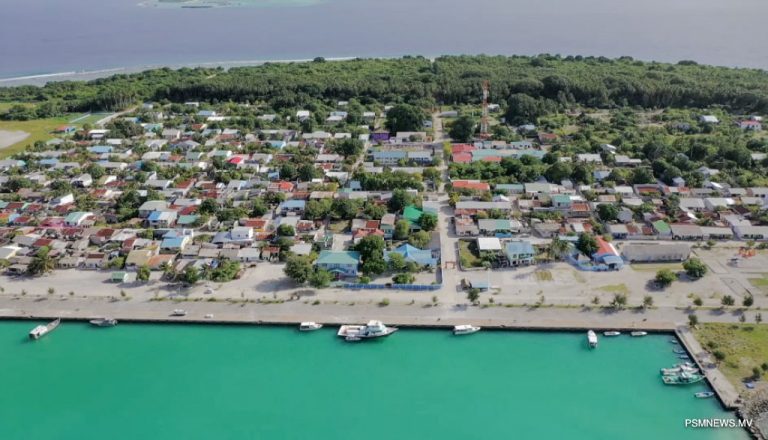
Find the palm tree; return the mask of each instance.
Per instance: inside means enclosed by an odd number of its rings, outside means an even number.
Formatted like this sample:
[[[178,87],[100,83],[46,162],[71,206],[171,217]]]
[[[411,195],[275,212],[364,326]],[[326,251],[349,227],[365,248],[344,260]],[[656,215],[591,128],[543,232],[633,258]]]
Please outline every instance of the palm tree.
[[[177,275],[174,265],[170,263],[166,262],[162,264],[163,275],[168,279],[168,280],[173,281],[176,279]]]
[[[54,269],[55,265],[55,261],[49,254],[49,249],[46,247],[41,247],[37,253],[28,266],[28,270],[29,274],[35,276],[44,274],[50,272]]]
[[[562,258],[562,256],[570,250],[570,243],[557,237],[554,237],[548,249],[547,254],[550,259],[556,260]]]

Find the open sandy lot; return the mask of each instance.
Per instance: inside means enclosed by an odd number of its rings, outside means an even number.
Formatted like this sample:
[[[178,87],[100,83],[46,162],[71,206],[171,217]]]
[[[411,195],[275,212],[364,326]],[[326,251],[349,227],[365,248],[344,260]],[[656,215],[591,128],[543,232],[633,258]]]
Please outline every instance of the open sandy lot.
[[[26,132],[22,131],[16,131],[0,130],[0,149],[8,147],[22,141],[27,138],[30,134]]]

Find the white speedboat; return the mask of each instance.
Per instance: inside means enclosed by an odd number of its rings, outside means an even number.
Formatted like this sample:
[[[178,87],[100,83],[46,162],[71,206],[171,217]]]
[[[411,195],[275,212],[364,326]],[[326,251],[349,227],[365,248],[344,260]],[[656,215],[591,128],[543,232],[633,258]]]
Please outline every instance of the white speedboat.
[[[714,396],[715,394],[714,392],[710,391],[706,392],[699,392],[694,394],[695,397],[698,398],[704,399],[705,398],[710,398]]]
[[[481,327],[469,325],[458,325],[454,327],[453,332],[454,335],[463,335],[475,333],[481,330]]]
[[[29,334],[29,338],[36,340],[56,329],[59,325],[61,321],[59,317],[53,321],[46,325],[39,325],[32,329]]]
[[[699,369],[693,366],[690,366],[686,364],[679,364],[672,368],[661,368],[660,371],[662,375],[666,376],[670,376],[677,375],[682,373],[695,374],[699,374]]]
[[[381,321],[375,320],[371,320],[365,325],[342,325],[338,331],[337,335],[344,338],[349,341],[354,341],[364,339],[369,339],[388,336],[398,330],[397,328],[389,327],[385,326]]]
[[[593,330],[589,330],[587,333],[587,338],[588,344],[590,348],[596,348],[598,344],[598,339],[596,334]]]
[[[646,336],[648,333],[644,331],[634,331],[629,334],[634,337],[639,337]]]
[[[171,316],[175,316],[179,317],[182,316],[186,316],[187,312],[183,309],[174,309],[171,314]]]
[[[101,327],[109,327],[116,326],[118,322],[116,319],[108,318],[98,318],[100,319],[89,320],[90,324],[94,326]]]
[[[322,328],[322,324],[320,324],[313,322],[302,322],[299,327],[300,332],[301,331],[313,331]]]
[[[607,331],[603,333],[605,337],[606,336],[609,337],[613,337],[621,335],[621,332],[617,331]]]

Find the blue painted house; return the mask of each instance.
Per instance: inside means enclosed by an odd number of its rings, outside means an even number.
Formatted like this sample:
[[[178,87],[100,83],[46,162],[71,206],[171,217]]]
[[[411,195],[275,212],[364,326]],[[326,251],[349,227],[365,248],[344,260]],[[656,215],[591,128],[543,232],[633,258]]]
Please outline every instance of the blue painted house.
[[[396,253],[402,255],[405,259],[406,262],[413,262],[421,266],[437,267],[437,259],[435,258],[430,250],[423,250],[415,247],[409,244],[404,244],[399,247],[391,251],[385,253],[384,257],[386,261],[389,261],[389,254]]]

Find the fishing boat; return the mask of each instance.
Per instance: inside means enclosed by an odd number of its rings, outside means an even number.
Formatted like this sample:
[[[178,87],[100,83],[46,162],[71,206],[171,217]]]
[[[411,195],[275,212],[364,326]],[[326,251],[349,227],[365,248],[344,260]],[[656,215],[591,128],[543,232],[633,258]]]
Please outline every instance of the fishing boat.
[[[313,331],[322,328],[322,325],[314,322],[302,322],[299,327],[300,332],[301,331]]]
[[[690,358],[687,354],[685,355],[679,355],[678,358],[682,360],[690,360]]]
[[[679,355],[682,354],[687,354],[687,351],[681,348],[677,348],[673,350],[674,353]]]
[[[179,317],[182,316],[186,316],[187,312],[183,309],[174,309],[171,314],[171,316],[175,316]]]
[[[51,322],[46,325],[39,325],[32,329],[29,334],[29,338],[36,340],[56,329],[59,325],[61,321],[59,317],[57,319]]]
[[[663,382],[668,385],[684,385],[696,383],[701,381],[704,379],[704,375],[693,373],[687,373],[683,372],[677,375],[667,376],[662,376]]]
[[[716,394],[714,392],[710,391],[706,392],[698,392],[693,395],[697,398],[703,399],[712,397]]]
[[[453,332],[454,335],[465,335],[475,333],[481,330],[481,327],[469,325],[458,325],[454,327]]]
[[[634,337],[639,337],[646,336],[648,333],[644,331],[634,331],[629,334]]]
[[[587,338],[588,344],[590,348],[596,348],[598,344],[598,339],[596,334],[593,330],[589,330],[587,333]]]
[[[116,319],[108,318],[98,318],[100,319],[89,320],[90,324],[97,327],[109,327],[116,326],[118,322]]]
[[[693,366],[690,366],[686,364],[679,364],[672,368],[661,368],[660,373],[665,376],[671,376],[683,373],[684,371],[685,373],[698,374],[699,373],[699,369]]]
[[[603,333],[605,337],[606,336],[609,337],[613,337],[621,335],[621,332],[617,331],[607,331]]]
[[[365,325],[342,325],[338,331],[337,335],[344,338],[349,341],[355,341],[365,339],[370,339],[389,336],[390,335],[398,330],[397,328],[385,326],[381,321],[375,320],[371,320]]]

